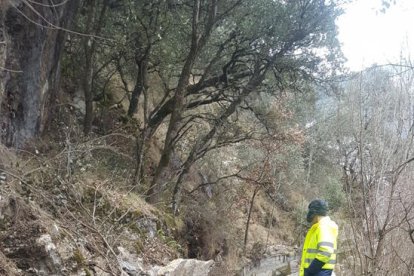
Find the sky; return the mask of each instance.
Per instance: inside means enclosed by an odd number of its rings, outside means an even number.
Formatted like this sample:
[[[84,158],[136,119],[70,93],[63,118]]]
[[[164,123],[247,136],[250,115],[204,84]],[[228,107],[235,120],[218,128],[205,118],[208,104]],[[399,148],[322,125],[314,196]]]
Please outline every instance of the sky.
[[[353,0],[350,4],[344,5],[345,13],[336,21],[339,28],[339,39],[342,45],[343,52],[348,61],[346,65],[353,71],[361,70],[375,63],[379,64],[394,63],[399,61],[401,55],[414,57],[414,0],[396,0],[396,4],[391,6],[383,14],[380,10],[382,7],[381,0]]]

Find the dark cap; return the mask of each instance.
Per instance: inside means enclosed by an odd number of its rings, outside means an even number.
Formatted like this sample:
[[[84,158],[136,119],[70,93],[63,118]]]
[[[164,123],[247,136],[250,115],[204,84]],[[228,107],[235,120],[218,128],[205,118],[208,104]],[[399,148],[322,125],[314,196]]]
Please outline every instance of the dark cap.
[[[324,216],[326,216],[328,211],[328,204],[323,200],[317,199],[312,201],[311,201],[308,207],[307,220],[308,222],[312,222],[313,218],[317,215]]]

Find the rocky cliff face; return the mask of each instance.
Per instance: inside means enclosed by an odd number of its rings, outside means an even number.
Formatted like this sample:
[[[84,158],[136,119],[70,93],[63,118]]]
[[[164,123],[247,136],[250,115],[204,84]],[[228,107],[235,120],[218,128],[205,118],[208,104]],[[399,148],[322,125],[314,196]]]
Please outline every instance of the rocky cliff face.
[[[45,126],[51,106],[58,92],[59,82],[59,63],[66,33],[62,28],[68,28],[77,6],[78,0],[67,1],[64,5],[51,6],[51,1],[41,0],[35,3],[22,0],[3,0],[0,7],[0,116],[0,141],[6,145],[20,147],[29,139],[42,132]]]

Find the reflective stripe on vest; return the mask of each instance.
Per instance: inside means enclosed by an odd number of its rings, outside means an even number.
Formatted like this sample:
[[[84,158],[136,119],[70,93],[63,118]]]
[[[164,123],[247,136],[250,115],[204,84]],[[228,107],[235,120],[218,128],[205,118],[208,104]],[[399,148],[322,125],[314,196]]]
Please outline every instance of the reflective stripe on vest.
[[[309,263],[309,264],[315,259],[305,259],[305,263]],[[327,263],[330,264],[336,264],[336,260],[331,260]]]
[[[325,246],[328,247],[334,248],[334,244],[330,242],[319,242],[317,245],[317,247]]]
[[[315,253],[324,255],[328,257],[329,257],[333,254],[335,253],[333,253],[327,252],[316,249],[307,249],[307,252],[310,253]]]

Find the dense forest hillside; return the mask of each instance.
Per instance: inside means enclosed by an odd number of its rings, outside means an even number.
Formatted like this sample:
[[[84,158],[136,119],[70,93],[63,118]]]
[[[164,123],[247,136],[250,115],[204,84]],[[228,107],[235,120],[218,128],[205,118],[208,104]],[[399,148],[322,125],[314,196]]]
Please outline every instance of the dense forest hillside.
[[[0,275],[252,275],[264,271],[270,275],[294,275],[298,252],[308,226],[305,219],[308,201],[322,197],[329,203],[331,215],[340,224],[337,275],[410,275],[414,270],[414,222],[412,185],[413,137],[413,68],[409,59],[401,59],[400,64],[374,67],[356,74],[347,72],[337,37],[336,21],[341,12],[341,1],[309,0],[276,1],[214,0],[1,0],[0,10]]]

